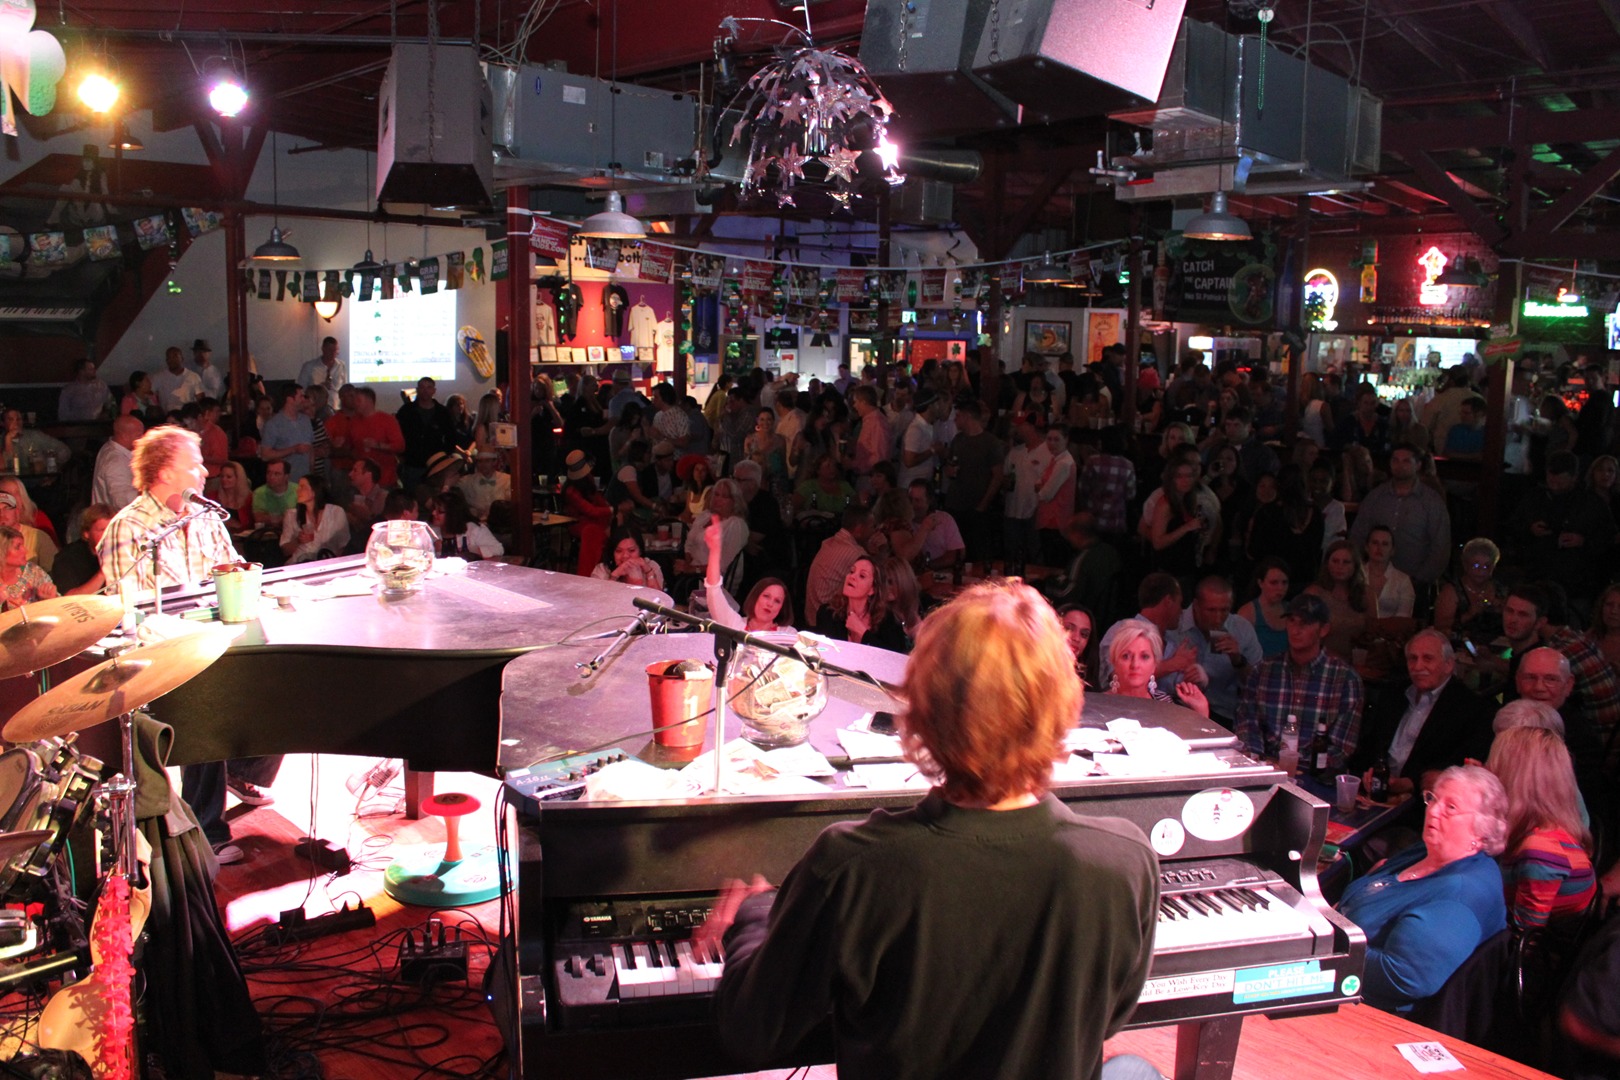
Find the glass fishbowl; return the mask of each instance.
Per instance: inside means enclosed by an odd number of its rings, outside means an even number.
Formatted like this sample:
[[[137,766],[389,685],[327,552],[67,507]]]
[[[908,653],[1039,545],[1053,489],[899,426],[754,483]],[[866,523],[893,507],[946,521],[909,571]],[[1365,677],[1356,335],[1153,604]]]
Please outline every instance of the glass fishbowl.
[[[731,709],[742,719],[742,736],[758,747],[769,749],[799,745],[807,740],[811,720],[822,712],[827,702],[826,677],[807,663],[747,645],[738,648],[727,673],[727,695]],[[801,635],[796,642],[797,649],[811,663],[819,662],[820,657],[811,640]]]
[[[438,539],[431,527],[425,522],[412,520],[390,520],[374,524],[366,550],[367,567],[377,577],[384,597],[388,599],[401,599],[420,589],[427,574],[433,565]]]

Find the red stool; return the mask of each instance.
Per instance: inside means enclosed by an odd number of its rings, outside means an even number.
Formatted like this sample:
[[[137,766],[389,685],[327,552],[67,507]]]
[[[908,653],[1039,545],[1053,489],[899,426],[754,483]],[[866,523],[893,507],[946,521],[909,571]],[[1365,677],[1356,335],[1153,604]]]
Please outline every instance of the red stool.
[[[459,835],[460,818],[480,810],[478,799],[463,793],[450,792],[433,795],[422,802],[423,813],[443,818],[447,839],[442,849],[435,845],[421,845],[400,854],[385,872],[384,887],[387,894],[402,903],[434,907],[446,907],[480,903],[501,895],[498,848],[490,845],[463,852]],[[509,860],[506,881],[516,880]]]

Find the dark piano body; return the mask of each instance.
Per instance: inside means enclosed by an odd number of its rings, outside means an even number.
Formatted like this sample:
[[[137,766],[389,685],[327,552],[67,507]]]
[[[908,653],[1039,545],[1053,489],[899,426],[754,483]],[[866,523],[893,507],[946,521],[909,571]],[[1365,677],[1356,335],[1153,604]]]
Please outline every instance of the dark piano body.
[[[778,883],[821,829],[834,822],[862,818],[874,808],[911,806],[919,796],[847,790],[820,797],[694,799],[680,802],[599,804],[532,798],[532,779],[509,767],[506,774],[520,806],[518,986],[524,1076],[664,1080],[740,1071],[744,1065],[728,1060],[709,1017],[702,964],[692,973],[685,941],[712,901],[716,883],[759,873]],[[1365,948],[1364,935],[1324,903],[1315,880],[1315,860],[1325,834],[1329,809],[1270,767],[1244,758],[1229,735],[1180,709],[1094,695],[1086,702],[1088,723],[1127,714],[1171,726],[1229,762],[1232,768],[1200,776],[1125,780],[1094,778],[1058,788],[1057,794],[1080,813],[1124,817],[1155,838],[1161,850],[1161,928],[1147,988],[1129,1024],[1134,1028],[1179,1023],[1178,1069],[1207,1080],[1229,1075],[1244,1014],[1278,1016],[1328,1010],[1356,999]],[[826,1032],[774,1068],[831,1061],[831,1039]],[[616,986],[615,968],[635,968],[639,962],[654,967],[651,991]],[[1253,819],[1239,831],[1208,823],[1216,815],[1251,806]],[[530,657],[512,669],[556,662],[551,657]],[[633,754],[647,751],[634,741],[623,744]]]
[[[636,594],[667,601],[663,594],[575,576],[496,563],[472,563],[466,574],[430,579],[422,592],[402,601],[384,603],[372,595],[297,601],[287,610],[265,598],[261,615],[214,665],[153,704],[153,714],[176,729],[171,765],[280,753],[330,753],[402,758],[412,770],[496,772],[500,735],[501,670],[517,656],[552,646],[574,633],[594,633],[628,625],[637,613],[630,601]],[[303,564],[265,572],[266,584],[288,579],[314,584],[364,569],[364,558],[353,557]],[[165,610],[175,614],[213,601],[212,585],[164,590]]]

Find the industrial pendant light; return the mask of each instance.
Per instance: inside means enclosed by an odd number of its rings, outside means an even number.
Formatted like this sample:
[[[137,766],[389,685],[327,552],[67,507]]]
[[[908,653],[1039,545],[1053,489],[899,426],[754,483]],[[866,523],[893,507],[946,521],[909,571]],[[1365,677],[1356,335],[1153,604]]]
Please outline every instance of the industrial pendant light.
[[[586,218],[581,227],[580,236],[590,239],[642,240],[646,235],[646,227],[640,220],[624,212],[623,198],[617,189],[608,191],[605,209]],[[610,95],[610,159],[608,170],[610,185],[619,167],[616,152],[616,108],[619,92],[616,86],[618,73],[617,54],[618,9],[616,0],[612,8],[613,27],[612,34],[612,87]]]
[[[269,240],[255,249],[253,256],[254,260],[275,261],[298,261],[301,257],[299,251],[293,246],[285,241],[279,226],[279,215],[277,212]],[[273,131],[272,163],[273,167],[273,203],[279,210],[279,193],[278,142]]]
[[[580,236],[592,239],[640,240],[646,237],[646,229],[642,222],[624,211],[622,196],[616,189],[608,192],[605,209],[586,218],[581,227]]]
[[[1023,275],[1024,285],[1064,285],[1072,283],[1072,274],[1065,269],[1058,266],[1048,251],[1040,263],[1026,270]]]
[[[1246,241],[1254,238],[1247,222],[1228,211],[1226,192],[1217,190],[1214,194],[1209,211],[1198,215],[1188,222],[1182,233],[1187,239],[1218,241]]]

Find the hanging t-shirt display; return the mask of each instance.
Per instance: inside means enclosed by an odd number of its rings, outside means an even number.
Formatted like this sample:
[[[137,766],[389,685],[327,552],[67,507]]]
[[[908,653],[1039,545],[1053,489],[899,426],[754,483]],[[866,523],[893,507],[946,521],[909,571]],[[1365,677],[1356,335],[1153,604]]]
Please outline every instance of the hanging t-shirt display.
[[[557,329],[556,316],[550,293],[538,290],[534,304],[534,321],[535,343],[539,345],[557,345]]]
[[[627,292],[622,286],[608,285],[603,289],[602,300],[605,332],[607,336],[617,340],[622,340],[624,336],[624,321],[629,302]]]
[[[556,305],[557,331],[560,340],[573,340],[578,331],[578,315],[583,302],[582,292],[576,284],[570,283],[553,287]]]
[[[675,356],[675,325],[673,319],[667,318],[658,322],[656,326],[656,363],[659,370],[672,370]]]
[[[638,349],[656,347],[656,329],[659,321],[656,312],[644,299],[639,299],[629,314],[630,343]]]

